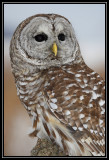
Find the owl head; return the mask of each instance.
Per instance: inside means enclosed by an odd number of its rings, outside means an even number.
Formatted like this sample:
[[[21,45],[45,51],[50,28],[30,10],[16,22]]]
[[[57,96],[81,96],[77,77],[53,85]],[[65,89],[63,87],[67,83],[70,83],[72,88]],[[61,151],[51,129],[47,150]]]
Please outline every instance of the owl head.
[[[11,60],[13,65],[17,66],[17,64],[23,67],[24,69],[24,66],[28,68],[28,65],[30,65],[40,69],[46,69],[52,66],[58,66],[71,63],[81,63],[83,59],[80,52],[80,48],[76,38],[74,30],[71,24],[65,17],[55,14],[39,14],[28,18],[21,23],[17,28],[12,38],[10,48],[10,54]]]

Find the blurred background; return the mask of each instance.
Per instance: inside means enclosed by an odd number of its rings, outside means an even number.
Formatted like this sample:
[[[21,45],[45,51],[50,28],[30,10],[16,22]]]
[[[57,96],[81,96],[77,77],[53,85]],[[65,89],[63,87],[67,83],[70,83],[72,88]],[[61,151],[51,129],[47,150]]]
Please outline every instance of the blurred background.
[[[29,156],[31,149],[35,146],[37,139],[35,138],[32,139],[27,136],[28,128],[31,127],[31,122],[29,117],[25,109],[18,98],[16,93],[16,89],[13,76],[11,72],[10,60],[9,55],[9,47],[11,38],[17,26],[26,18],[35,14],[44,13],[54,13],[62,15],[66,17],[72,24],[75,30],[80,46],[83,57],[87,65],[94,70],[100,74],[103,79],[105,78],[105,4],[4,4],[4,156]]]

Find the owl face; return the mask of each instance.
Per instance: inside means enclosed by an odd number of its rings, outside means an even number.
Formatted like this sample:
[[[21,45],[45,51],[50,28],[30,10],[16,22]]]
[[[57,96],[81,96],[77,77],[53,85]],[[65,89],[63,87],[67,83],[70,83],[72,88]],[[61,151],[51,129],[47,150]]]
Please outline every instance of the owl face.
[[[74,31],[70,22],[65,18],[59,15],[52,14],[46,15],[38,15],[31,17],[24,21],[20,24],[21,27],[20,32],[18,36],[18,40],[17,44],[19,45],[20,50],[20,54],[26,58],[26,62],[33,64],[33,63],[38,66],[47,66],[45,67],[52,66],[56,66],[74,61],[77,56],[78,53],[80,52],[78,43],[76,39]],[[25,24],[24,26],[22,25]]]

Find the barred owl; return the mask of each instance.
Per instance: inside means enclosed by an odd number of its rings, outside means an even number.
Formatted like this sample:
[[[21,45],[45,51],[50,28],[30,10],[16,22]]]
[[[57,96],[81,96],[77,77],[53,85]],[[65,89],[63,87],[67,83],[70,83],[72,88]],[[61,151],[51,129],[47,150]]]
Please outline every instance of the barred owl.
[[[79,45],[73,28],[71,24],[65,17],[55,14],[39,14],[30,17],[20,23],[15,32],[12,38],[10,46],[10,57],[13,75],[14,75],[17,89],[17,93],[22,103],[26,109],[32,121],[32,127],[33,129],[29,136],[35,136],[41,138],[46,138],[55,141],[56,144],[60,146],[65,153],[70,156],[105,156],[105,89],[104,80],[95,72],[86,65],[82,57]]]

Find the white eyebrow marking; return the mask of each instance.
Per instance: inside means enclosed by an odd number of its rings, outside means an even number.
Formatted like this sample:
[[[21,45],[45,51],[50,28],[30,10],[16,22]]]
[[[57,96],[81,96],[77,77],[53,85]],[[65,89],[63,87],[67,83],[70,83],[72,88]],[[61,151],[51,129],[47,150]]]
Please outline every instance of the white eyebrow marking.
[[[57,31],[58,29],[59,33],[61,31],[64,29],[62,24],[60,23],[58,23],[55,27]]]
[[[50,32],[50,28],[45,24],[41,24],[37,30],[37,32],[43,32],[47,34],[51,33]]]

